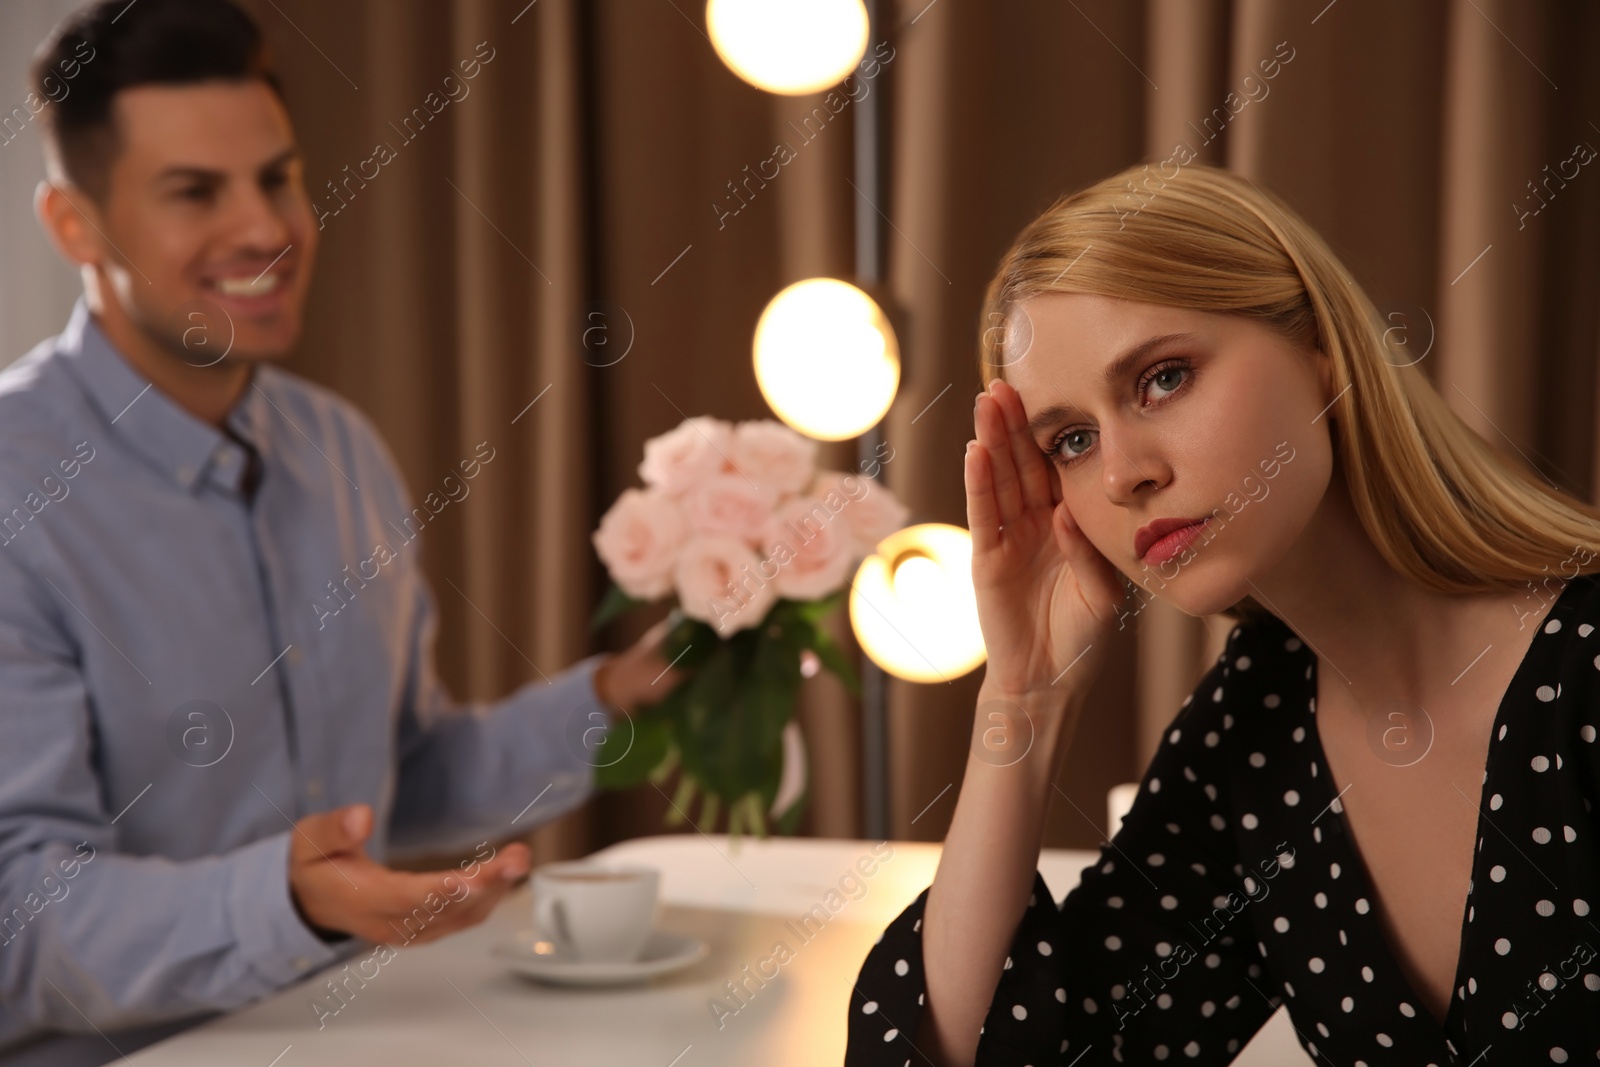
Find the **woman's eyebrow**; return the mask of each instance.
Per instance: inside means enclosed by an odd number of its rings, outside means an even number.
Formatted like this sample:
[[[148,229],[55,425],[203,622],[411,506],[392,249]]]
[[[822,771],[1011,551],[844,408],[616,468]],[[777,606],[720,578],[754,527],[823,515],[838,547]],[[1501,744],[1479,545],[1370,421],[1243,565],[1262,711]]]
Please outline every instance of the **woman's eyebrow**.
[[[1170,342],[1192,342],[1198,340],[1198,335],[1188,332],[1156,335],[1136,344],[1108,364],[1100,376],[1101,383],[1108,386],[1126,377],[1137,363],[1146,358],[1151,351]],[[1071,416],[1081,414],[1077,408],[1064,404],[1054,404],[1043,409],[1028,422],[1028,429],[1031,434],[1038,435],[1055,423]]]

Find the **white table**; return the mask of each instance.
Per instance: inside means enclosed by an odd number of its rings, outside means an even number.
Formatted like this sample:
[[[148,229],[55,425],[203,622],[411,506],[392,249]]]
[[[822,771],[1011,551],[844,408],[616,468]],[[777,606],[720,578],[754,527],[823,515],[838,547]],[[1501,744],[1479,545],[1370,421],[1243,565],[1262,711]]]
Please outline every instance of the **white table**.
[[[311,1003],[344,962],[241,1010],[140,1050],[128,1058],[135,1067],[213,1067],[217,1064],[288,1067],[376,1064],[392,1067],[457,1064],[557,1067],[706,1067],[723,1064],[799,1067],[842,1062],[851,989],[862,962],[883,928],[932,881],[942,845],[892,841],[893,854],[838,909],[807,942],[789,924],[821,903],[875,843],[856,840],[742,838],[735,851],[726,835],[674,834],[630,840],[593,854],[597,860],[655,865],[662,870],[660,928],[705,939],[711,954],[690,968],[634,986],[594,989],[551,987],[515,975],[488,954],[492,943],[532,924],[529,884],[512,892],[487,922],[451,937],[402,950],[320,1027]],[[1234,1062],[1259,1067],[1309,1064],[1281,1010]],[[1098,852],[1046,849],[1038,866],[1056,899],[1065,895]],[[752,979],[742,1007],[724,988],[772,953],[780,939],[794,954],[763,987]],[[719,996],[734,1013],[718,1021],[710,1003]]]

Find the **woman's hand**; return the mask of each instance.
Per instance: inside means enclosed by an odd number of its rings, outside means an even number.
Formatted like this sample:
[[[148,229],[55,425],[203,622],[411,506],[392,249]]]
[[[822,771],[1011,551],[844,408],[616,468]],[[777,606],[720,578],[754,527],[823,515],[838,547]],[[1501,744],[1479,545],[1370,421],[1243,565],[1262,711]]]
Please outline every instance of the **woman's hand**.
[[[1019,698],[1052,692],[1085,692],[1103,661],[1111,627],[1126,593],[1115,566],[1084,537],[1061,498],[1060,482],[1026,428],[1026,417],[1016,390],[997,378],[987,394],[979,394],[974,413],[977,441],[969,443],[964,466],[969,528],[973,539],[972,572],[980,624],[988,654],[983,690],[987,698]]]

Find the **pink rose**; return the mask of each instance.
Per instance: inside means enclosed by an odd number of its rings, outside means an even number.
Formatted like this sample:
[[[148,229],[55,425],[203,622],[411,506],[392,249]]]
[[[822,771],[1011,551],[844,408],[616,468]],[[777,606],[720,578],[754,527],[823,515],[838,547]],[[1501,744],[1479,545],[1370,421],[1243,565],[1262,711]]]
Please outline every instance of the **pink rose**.
[[[853,472],[819,471],[812,493],[833,508],[837,509],[855,544],[855,555],[862,557],[872,554],[880,541],[906,525],[911,511],[878,481]],[[830,493],[838,494],[836,498],[830,499]]]
[[[731,457],[734,465],[758,485],[782,495],[799,493],[807,488],[814,474],[817,442],[802,435],[785,425],[771,420],[753,420],[739,423],[735,429]]]
[[[740,471],[716,473],[688,490],[681,499],[689,527],[698,533],[723,534],[738,538],[753,547],[759,545],[762,533],[778,499],[778,492],[756,485]]]
[[[752,548],[742,540],[726,535],[708,534],[691,537],[679,555],[674,575],[681,609],[685,615],[708,623],[725,639],[737,631],[758,627],[778,597],[771,583],[763,580],[759,572],[761,562]]]
[[[854,555],[854,540],[840,518],[819,499],[807,496],[793,498],[781,504],[769,523],[762,542],[766,555],[760,574],[775,574],[771,582],[779,596],[797,600],[819,599],[838,589],[847,580]]]
[[[733,427],[730,423],[706,415],[685,420],[672,430],[647,440],[638,472],[646,484],[672,494],[681,494],[709,476],[729,469],[734,437]]]
[[[624,490],[603,517],[592,538],[592,543],[613,579],[626,593],[637,599],[652,599],[671,592],[674,567],[687,533],[687,525],[677,502],[660,490],[629,488]]]

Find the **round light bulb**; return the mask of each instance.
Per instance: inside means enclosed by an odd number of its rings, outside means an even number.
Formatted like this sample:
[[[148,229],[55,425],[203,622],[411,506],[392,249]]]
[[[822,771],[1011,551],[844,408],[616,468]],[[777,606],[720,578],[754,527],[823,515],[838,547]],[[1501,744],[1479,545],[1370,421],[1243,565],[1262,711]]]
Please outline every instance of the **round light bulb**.
[[[915,549],[904,554],[898,562],[891,564],[891,585],[899,601],[913,612],[941,610],[947,592],[946,585],[947,576],[942,566],[924,552]]]
[[[850,620],[860,646],[875,663],[894,676],[917,682],[947,681],[977,668],[986,658],[971,579],[971,535],[960,527],[935,523],[902,528],[883,540],[858,568],[849,602]]]
[[[736,74],[760,89],[788,96],[818,92],[843,80],[863,58],[869,36],[868,14],[862,0],[708,0],[706,16],[710,39],[719,57]]]
[[[759,318],[754,337],[754,366],[757,382],[768,404],[781,419],[804,434],[822,440],[841,440],[859,436],[877,424],[888,410],[898,388],[900,369],[898,347],[892,327],[878,305],[859,288],[832,278],[812,278],[788,286],[770,301]]]

